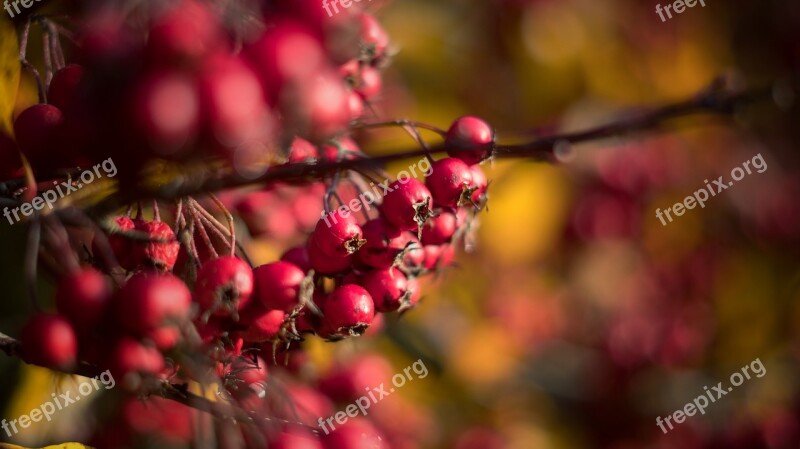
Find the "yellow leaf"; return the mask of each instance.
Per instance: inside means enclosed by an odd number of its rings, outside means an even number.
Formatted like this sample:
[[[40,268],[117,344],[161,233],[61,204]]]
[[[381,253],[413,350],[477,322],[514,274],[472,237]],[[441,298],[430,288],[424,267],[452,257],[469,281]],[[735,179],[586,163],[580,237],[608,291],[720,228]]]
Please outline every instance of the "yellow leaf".
[[[79,443],[63,443],[61,444],[48,446],[40,449],[92,449],[91,447],[83,445]],[[22,446],[12,445],[13,444],[0,443],[0,449],[33,449],[31,448],[26,448]]]
[[[5,132],[11,135],[12,129],[12,116],[19,83],[20,69],[18,42],[17,34],[11,21],[4,18],[0,18],[0,130]]]

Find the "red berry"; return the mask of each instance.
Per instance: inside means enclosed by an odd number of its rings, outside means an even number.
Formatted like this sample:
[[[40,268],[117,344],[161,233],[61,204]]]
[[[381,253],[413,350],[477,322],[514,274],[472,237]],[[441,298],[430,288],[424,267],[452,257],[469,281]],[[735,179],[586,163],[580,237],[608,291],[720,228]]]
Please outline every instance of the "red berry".
[[[403,251],[410,240],[411,236],[391,225],[381,218],[377,218],[369,221],[362,226],[364,240],[366,240],[366,244],[361,248],[357,254],[358,259],[363,263],[371,267],[378,268],[389,268],[396,262],[398,257]]]
[[[481,209],[485,205],[487,198],[488,181],[486,175],[478,164],[470,166],[470,170],[472,175],[472,184],[475,189],[471,198],[472,203]]]
[[[381,211],[384,218],[390,223],[401,230],[405,231],[418,230],[431,215],[432,200],[430,191],[423,183],[414,178],[406,178],[402,180],[396,180],[388,186],[388,193],[384,196]]]
[[[345,403],[354,401],[363,394],[366,388],[372,388],[390,379],[394,371],[391,365],[385,356],[375,353],[361,353],[336,363],[319,381],[319,390],[335,401]]]
[[[290,311],[299,304],[300,288],[306,274],[297,266],[291,263],[283,261],[279,261],[259,266],[253,270],[256,294],[261,304],[268,310],[275,310]]]
[[[173,322],[188,319],[191,305],[191,293],[183,281],[169,273],[162,274],[151,272],[140,272],[131,277],[119,291],[116,299],[117,305],[117,318],[128,330],[141,334],[151,331]]]
[[[176,59],[196,59],[221,46],[222,38],[222,31],[219,25],[216,14],[209,9],[205,4],[191,0],[184,0],[156,19],[149,31],[148,46],[149,51],[158,59],[167,62],[172,62]]]
[[[494,133],[491,127],[483,120],[479,118],[471,116],[465,116],[459,118],[452,124],[447,133],[445,144],[448,148],[448,155],[460,159],[469,165],[476,164],[490,157],[494,144]]]
[[[147,242],[135,242],[133,251],[135,260],[140,264],[166,271],[171,271],[176,262],[180,248],[180,243],[176,241],[175,235],[170,226],[163,222],[158,222],[154,221],[150,222],[138,220],[134,223],[136,230],[145,233],[150,238],[159,241]]]
[[[344,210],[340,208],[326,215],[318,221],[312,236],[316,244],[323,253],[330,256],[335,256],[342,257],[353,254],[361,248],[365,242],[362,238],[362,230],[353,214],[349,211]]]
[[[48,91],[48,99],[51,104],[63,111],[67,111],[86,72],[81,65],[75,64],[69,64],[56,72],[51,80]]]
[[[67,318],[79,329],[86,329],[97,326],[107,307],[111,296],[111,288],[108,281],[104,275],[93,268],[85,267],[80,270],[69,274],[62,278],[57,287],[55,301],[57,310]]]
[[[56,168],[59,164],[58,154],[53,152],[55,141],[63,120],[62,111],[53,105],[45,104],[36,104],[24,110],[17,118],[14,123],[14,132],[19,147],[34,167],[46,169]]]
[[[245,261],[233,256],[225,256],[205,262],[198,272],[194,293],[194,297],[203,311],[218,316],[231,316],[237,319],[238,313],[249,303],[254,287],[254,278],[253,271]]]
[[[288,161],[291,163],[296,163],[313,161],[320,156],[316,147],[308,141],[299,137],[295,137],[290,146],[288,156]]]
[[[370,421],[364,418],[357,417],[351,418],[343,425],[339,426],[332,432],[324,438],[325,449],[389,449],[390,447],[386,440]]]
[[[269,444],[269,449],[324,449],[318,438],[309,432],[301,430],[289,429],[278,434]]]
[[[218,142],[229,147],[236,147],[248,141],[257,140],[267,140],[269,115],[259,79],[250,67],[240,57],[225,55],[216,55],[205,61],[198,80],[201,103],[207,124]]]
[[[62,370],[68,370],[73,367],[77,360],[78,342],[74,329],[67,319],[59,315],[40,313],[31,317],[21,331],[22,357],[26,362],[46,367]]]
[[[348,93],[347,102],[347,110],[349,114],[350,120],[355,120],[362,117],[364,115],[365,109],[364,102],[362,98],[357,92],[352,91]]]
[[[129,373],[134,372],[144,374],[156,375],[162,372],[165,366],[164,356],[155,348],[146,346],[134,339],[129,337],[123,337],[116,344],[109,354],[111,359],[111,369],[115,376],[122,378]]]
[[[286,313],[282,310],[271,310],[263,312],[259,315],[252,318],[248,317],[247,322],[247,329],[240,334],[243,339],[248,342],[261,342],[274,340],[278,335],[282,325],[286,319]]]
[[[346,255],[344,256],[328,256],[319,248],[314,239],[313,233],[308,240],[306,247],[308,254],[311,267],[317,272],[324,275],[333,275],[345,272],[351,268],[355,256]]]
[[[361,280],[363,287],[367,290],[374,302],[376,311],[387,313],[398,310],[404,303],[408,302],[408,298],[410,294],[407,290],[407,278],[401,271],[395,268],[390,268],[371,271],[365,274]]]
[[[292,126],[296,126],[306,134],[319,138],[328,137],[343,131],[350,119],[350,113],[348,109],[348,92],[344,82],[332,71],[324,70],[300,85],[294,87],[286,97],[291,99],[282,104],[287,111],[287,120]]]
[[[408,272],[414,273],[418,273],[424,269],[425,258],[426,253],[423,246],[417,238],[412,235],[403,253],[401,259],[401,268]]]
[[[200,110],[198,94],[194,84],[190,78],[176,71],[159,71],[146,76],[134,90],[132,110],[133,122],[137,129],[158,154],[169,155],[176,153],[192,139],[196,132],[199,124]]]
[[[374,99],[378,95],[379,95],[382,89],[382,78],[379,70],[370,66],[366,66],[361,68],[359,75],[358,82],[354,89],[360,96],[366,100]]]
[[[471,197],[474,190],[471,171],[468,165],[459,159],[450,157],[438,160],[433,163],[431,172],[426,179],[426,185],[430,191],[436,205],[444,207],[457,207],[471,202]]]
[[[279,260],[291,263],[297,266],[305,273],[312,269],[307,249],[305,245],[304,245],[291,248],[284,253]]]
[[[106,237],[113,256],[119,264],[119,265],[127,270],[132,270],[136,267],[137,263],[132,255],[132,242],[129,238],[116,234],[112,230],[112,233]],[[129,231],[135,228],[133,220],[126,216],[118,216],[114,218],[114,224],[119,231]],[[92,253],[94,258],[102,261],[106,258],[103,253],[103,246],[98,243],[99,236],[95,236],[92,245]]]
[[[358,144],[350,137],[342,137],[334,141],[322,145],[320,152],[321,156],[324,161],[331,162],[355,159],[356,155],[361,153],[361,150]]]
[[[424,245],[438,245],[448,243],[452,238],[456,231],[457,225],[457,219],[456,215],[450,212],[440,211],[438,216],[429,219],[423,227],[421,240]]]
[[[385,56],[389,43],[389,37],[383,28],[375,17],[364,12],[359,19],[361,24],[359,35],[362,47],[365,51],[368,58],[373,59],[378,59]]]
[[[368,292],[362,287],[352,284],[348,284],[339,287],[326,297],[320,306],[323,316],[319,334],[328,339],[338,339],[344,337],[361,335],[368,327],[374,318],[374,304]]]

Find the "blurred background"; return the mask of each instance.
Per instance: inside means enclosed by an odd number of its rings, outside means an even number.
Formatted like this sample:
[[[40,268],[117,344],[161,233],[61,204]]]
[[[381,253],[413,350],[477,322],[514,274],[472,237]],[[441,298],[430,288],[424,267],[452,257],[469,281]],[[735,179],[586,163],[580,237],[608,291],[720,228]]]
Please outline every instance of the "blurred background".
[[[400,0],[371,7],[389,32],[397,52],[385,74],[385,90],[377,112],[390,118],[410,118],[446,128],[457,115],[476,114],[494,124],[502,143],[528,141],[545,134],[587,128],[614,120],[624,112],[688,98],[722,76],[736,87],[774,86],[774,99],[723,117],[695,116],[660,129],[571,148],[562,164],[550,165],[515,159],[491,161],[482,166],[491,183],[488,210],[481,215],[473,252],[459,251],[454,267],[425,282],[421,305],[398,319],[388,319],[380,333],[331,345],[312,338],[307,343],[311,380],[373,352],[385,356],[392,367],[371,368],[365,385],[376,385],[420,358],[432,372],[376,405],[374,419],[394,447],[474,449],[515,448],[800,448],[799,329],[800,321],[800,186],[798,109],[789,85],[800,65],[800,2],[707,0],[662,23],[653,1],[527,0]],[[71,381],[3,356],[0,360],[0,411],[9,418],[28,412]],[[0,227],[0,330],[14,336],[27,315],[21,278],[24,227]],[[38,424],[12,440],[22,445],[69,439],[85,441],[114,414],[114,399],[100,399],[61,412],[48,427]],[[656,416],[667,416],[758,357],[767,374],[748,381],[665,435],[656,425]],[[654,215],[695,191],[760,153],[768,165],[665,227]],[[176,447],[191,415],[180,411],[131,413],[161,416],[136,428],[158,435],[159,447]],[[283,222],[248,245],[255,262],[270,262],[304,236],[279,232]],[[377,154],[412,148],[414,143],[398,131],[371,131],[356,136],[366,151]],[[17,101],[19,109],[35,100],[30,84]],[[387,167],[393,174],[410,165],[407,160]],[[273,214],[299,215],[276,206]]]

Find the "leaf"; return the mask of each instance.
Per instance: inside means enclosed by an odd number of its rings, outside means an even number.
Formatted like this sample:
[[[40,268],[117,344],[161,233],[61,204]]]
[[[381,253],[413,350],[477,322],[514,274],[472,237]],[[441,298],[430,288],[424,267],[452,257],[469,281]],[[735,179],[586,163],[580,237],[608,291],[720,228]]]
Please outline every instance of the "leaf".
[[[21,66],[19,60],[18,38],[12,22],[4,18],[0,18],[0,132],[4,132],[8,134],[12,134],[12,115],[16,99],[19,82]]]
[[[91,447],[78,443],[63,443],[61,444],[53,445],[38,449],[92,449]],[[0,443],[0,449],[33,449],[15,445],[4,443]]]

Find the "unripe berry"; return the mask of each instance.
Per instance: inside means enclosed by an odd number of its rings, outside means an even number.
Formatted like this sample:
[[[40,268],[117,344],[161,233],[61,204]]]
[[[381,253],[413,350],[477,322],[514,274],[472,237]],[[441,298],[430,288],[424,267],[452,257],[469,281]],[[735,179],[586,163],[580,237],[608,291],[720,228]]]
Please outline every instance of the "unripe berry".
[[[124,327],[133,332],[143,334],[172,322],[188,319],[191,305],[191,293],[183,281],[169,273],[162,274],[151,272],[140,272],[131,277],[119,291],[116,299],[117,307],[117,318]]]
[[[373,300],[375,307],[377,311],[386,313],[398,310],[402,306],[404,302],[408,302],[408,298],[410,294],[407,290],[407,278],[401,271],[395,268],[372,270],[364,275],[361,280],[363,287],[367,290]]]
[[[97,326],[108,306],[111,295],[111,288],[107,279],[103,274],[91,267],[86,267],[63,277],[57,286],[55,300],[57,310],[72,322],[77,329],[87,329]]]
[[[77,359],[78,341],[74,329],[67,319],[59,315],[40,313],[31,317],[21,331],[22,359],[29,363],[61,370],[70,370],[75,364]]]
[[[431,194],[427,187],[415,178],[407,178],[403,181],[397,180],[390,184],[388,193],[384,196],[380,211],[384,218],[393,225],[403,231],[419,230],[431,215],[432,199]]]
[[[145,233],[148,237],[161,241],[145,242],[134,242],[133,254],[136,261],[140,264],[166,271],[171,271],[176,262],[180,248],[180,244],[176,239],[173,231],[167,223],[153,221],[151,222],[138,220],[134,222],[136,230]]]
[[[349,284],[338,287],[329,295],[325,299],[320,306],[323,316],[319,334],[328,339],[339,339],[344,337],[361,335],[370,325],[374,317],[374,304],[369,294],[364,288],[357,285]]]
[[[85,75],[85,71],[81,65],[75,64],[70,64],[55,72],[48,88],[48,97],[49,103],[64,111],[68,112],[68,108],[72,102],[81,81]]]
[[[378,218],[369,221],[362,226],[364,240],[366,240],[366,244],[360,249],[356,255],[361,262],[371,267],[378,268],[389,268],[394,264],[409,242],[411,237],[410,234],[406,233],[391,225],[382,218]]]
[[[300,268],[290,262],[278,261],[256,267],[253,271],[256,295],[261,304],[268,310],[276,310],[289,311],[298,305],[300,290],[305,274]]]
[[[460,159],[469,165],[476,164],[490,157],[494,144],[494,133],[490,125],[483,120],[479,118],[471,116],[465,116],[457,119],[451,126],[446,134],[445,144],[448,148],[448,155]]]
[[[426,180],[426,185],[433,196],[434,204],[444,207],[458,207],[471,202],[471,196],[475,189],[473,185],[471,170],[468,165],[459,159],[450,157],[441,159],[436,161],[432,164],[432,169]]]
[[[194,297],[204,312],[218,316],[231,316],[238,319],[238,313],[249,303],[254,287],[254,277],[252,269],[245,261],[233,256],[225,256],[205,262],[197,273],[197,281],[195,285]]]
[[[362,230],[356,219],[351,212],[340,209],[336,209],[318,221],[312,236],[319,249],[326,255],[342,257],[351,255],[360,249],[366,241],[362,239]]]
[[[456,231],[457,223],[456,215],[451,212],[440,211],[438,215],[428,220],[423,227],[421,240],[424,245],[438,245],[448,243],[452,238]]]

